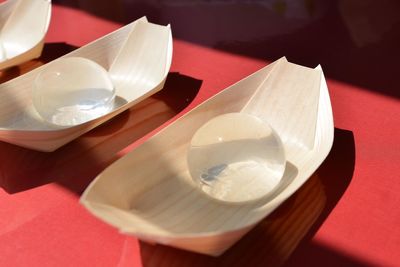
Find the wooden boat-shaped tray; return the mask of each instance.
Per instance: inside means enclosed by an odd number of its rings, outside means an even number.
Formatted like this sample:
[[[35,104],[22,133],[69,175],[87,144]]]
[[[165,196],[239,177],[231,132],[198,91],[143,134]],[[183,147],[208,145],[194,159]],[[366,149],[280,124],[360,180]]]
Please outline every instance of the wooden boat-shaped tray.
[[[40,56],[44,46],[44,39],[48,29],[51,17],[51,0],[9,0],[0,4],[0,23],[1,27],[0,32],[0,69],[3,69],[14,66],[38,57]]]
[[[0,85],[0,140],[24,147],[41,151],[53,151],[88,131],[101,124],[144,99],[162,89],[171,65],[172,55],[172,39],[170,26],[162,26],[150,23],[144,17],[68,54],[62,57],[81,57],[89,59],[99,64],[108,71],[116,91],[116,99],[112,111],[105,115],[93,120],[75,126],[65,127],[48,124],[39,116],[32,103],[32,87],[34,79],[47,64],[37,68],[21,76]]]
[[[321,68],[312,69],[290,63],[282,58],[224,90],[192,110],[111,165],[92,182],[81,197],[81,203],[94,215],[117,228],[124,233],[134,235],[143,240],[152,243],[158,243],[200,253],[217,256],[224,252],[301,187],[325,159],[332,147],[334,127],[331,106],[326,82]],[[198,189],[190,177],[187,165],[187,153],[192,136],[203,124],[216,116],[232,112],[243,112],[254,115],[266,120],[277,131],[283,142],[287,159],[285,171],[277,190],[271,195],[256,201],[239,204],[226,203],[212,199]]]

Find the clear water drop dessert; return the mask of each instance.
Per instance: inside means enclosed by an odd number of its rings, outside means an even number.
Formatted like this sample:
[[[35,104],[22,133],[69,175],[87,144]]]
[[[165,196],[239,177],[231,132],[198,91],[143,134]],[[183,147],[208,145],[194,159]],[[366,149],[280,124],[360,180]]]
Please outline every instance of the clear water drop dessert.
[[[33,90],[33,105],[41,117],[50,124],[61,126],[72,126],[84,123],[102,116],[110,112],[113,108],[115,96],[115,89],[107,71],[100,65],[88,59],[79,57],[68,57],[59,59],[47,65],[39,74],[35,80]]]
[[[278,135],[268,123],[255,116],[243,113],[228,113],[216,117],[210,120],[197,130],[191,141],[187,159],[190,174],[201,190],[211,197],[222,201],[238,203],[256,200],[271,194],[278,186],[283,176],[286,163],[284,148]]]

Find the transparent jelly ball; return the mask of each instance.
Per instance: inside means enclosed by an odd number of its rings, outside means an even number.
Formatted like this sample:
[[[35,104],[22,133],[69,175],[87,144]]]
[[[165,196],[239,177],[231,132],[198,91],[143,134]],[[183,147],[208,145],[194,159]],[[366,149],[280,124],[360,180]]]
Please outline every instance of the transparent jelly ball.
[[[62,58],[51,63],[39,73],[35,80],[33,90],[33,105],[43,119],[52,124],[63,126],[71,126],[83,123],[106,114],[112,110],[114,104],[115,94],[115,90],[108,73],[104,68],[89,59],[77,57],[70,57],[68,58]]]
[[[205,193],[216,199],[229,202],[244,202],[258,199],[268,195],[276,189],[282,178],[286,163],[283,145],[278,135],[267,123],[255,116],[241,113],[228,113],[212,119],[199,128],[192,138],[187,158],[189,170],[192,178]]]

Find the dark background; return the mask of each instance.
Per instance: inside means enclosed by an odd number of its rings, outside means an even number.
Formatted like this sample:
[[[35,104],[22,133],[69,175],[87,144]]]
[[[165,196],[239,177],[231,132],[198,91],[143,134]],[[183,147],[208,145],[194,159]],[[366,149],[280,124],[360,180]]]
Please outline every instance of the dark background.
[[[216,1],[204,0],[189,1],[185,0],[114,0],[53,0],[54,3],[76,8],[100,17],[126,24],[144,15],[152,22],[160,24],[171,24],[174,37],[180,39],[213,48],[270,61],[285,55],[292,62],[312,67],[321,64],[327,77],[395,97],[400,97],[396,76],[400,74],[398,63],[400,59],[400,0],[275,0],[220,0]]]

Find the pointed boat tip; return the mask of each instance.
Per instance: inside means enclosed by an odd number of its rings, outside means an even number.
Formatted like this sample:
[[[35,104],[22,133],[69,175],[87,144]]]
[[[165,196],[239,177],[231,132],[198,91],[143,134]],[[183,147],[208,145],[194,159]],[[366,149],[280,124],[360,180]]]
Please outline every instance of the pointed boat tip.
[[[79,198],[79,200],[78,201],[83,204],[84,203],[87,201],[87,197],[89,190],[88,190],[90,186],[90,183],[83,192]],[[94,181],[93,179],[92,183]]]
[[[151,24],[163,27],[169,30],[170,32],[171,30],[171,24],[167,24],[166,26],[161,25],[150,22],[148,20],[146,16],[144,16],[142,17],[135,22],[146,24]]]
[[[272,66],[272,64],[274,68],[275,67],[280,64],[287,64],[289,63],[286,57],[284,56],[282,57],[281,57],[278,59],[269,63],[270,64],[267,64]]]
[[[86,200],[86,196],[83,196],[83,195],[79,198],[78,202],[85,207],[88,207],[88,201]]]
[[[281,62],[289,63],[289,62],[286,57],[287,56],[282,56],[282,57],[277,60],[279,61],[283,61]]]
[[[316,71],[320,74],[321,79],[325,79],[325,76],[321,65],[319,64],[313,69]]]
[[[147,16],[144,16],[142,17],[137,21],[148,22]]]
[[[293,64],[298,65],[298,64],[290,62],[286,57],[287,56],[283,56],[277,60],[275,61],[278,62],[288,64]],[[319,64],[313,69],[315,70],[323,73],[323,72],[322,68],[320,64]],[[298,66],[302,66],[302,67],[304,66],[300,65]]]

